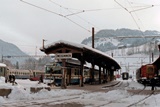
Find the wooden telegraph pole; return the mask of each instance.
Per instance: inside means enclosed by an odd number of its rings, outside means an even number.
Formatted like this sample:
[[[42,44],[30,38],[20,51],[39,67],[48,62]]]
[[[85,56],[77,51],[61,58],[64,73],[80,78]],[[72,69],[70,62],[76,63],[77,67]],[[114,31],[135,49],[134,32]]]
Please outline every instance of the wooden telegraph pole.
[[[92,73],[91,78],[93,84],[94,81],[94,65],[95,67],[94,63],[94,59],[92,62],[92,70],[91,75]],[[94,48],[94,27],[92,27],[92,48]]]
[[[92,27],[92,48],[94,48],[94,27]]]
[[[42,46],[44,50],[44,42],[47,40],[43,39],[42,40]]]

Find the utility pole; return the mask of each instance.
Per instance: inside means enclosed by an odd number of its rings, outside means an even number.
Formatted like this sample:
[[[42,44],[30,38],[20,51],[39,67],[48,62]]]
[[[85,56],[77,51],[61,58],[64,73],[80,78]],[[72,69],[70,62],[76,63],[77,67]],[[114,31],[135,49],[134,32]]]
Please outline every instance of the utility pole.
[[[92,80],[91,85],[94,80],[94,68],[95,64],[94,63],[94,59],[91,63],[92,67],[91,74],[91,82]],[[94,27],[92,27],[92,48],[94,48]]]
[[[94,48],[94,27],[92,27],[92,48]]]
[[[42,46],[44,50],[44,42],[47,40],[43,39],[42,40]]]

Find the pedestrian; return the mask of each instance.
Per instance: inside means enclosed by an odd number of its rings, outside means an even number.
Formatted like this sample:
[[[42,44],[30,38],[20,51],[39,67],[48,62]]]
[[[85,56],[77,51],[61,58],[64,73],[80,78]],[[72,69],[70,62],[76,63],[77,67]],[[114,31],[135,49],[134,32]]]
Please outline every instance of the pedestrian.
[[[153,77],[151,80],[151,89],[153,92],[155,85],[155,79]]]
[[[17,82],[15,80],[15,75],[13,73],[12,78],[12,85],[17,84]]]
[[[6,75],[5,78],[5,83],[7,83],[8,79],[8,75]]]
[[[14,85],[15,79],[15,75],[13,73],[12,78],[12,85]]]
[[[147,83],[146,79],[144,79],[144,83],[143,81],[145,88],[147,84]]]
[[[39,83],[43,83],[43,75],[41,75],[39,81]]]
[[[9,81],[11,84],[12,76],[12,75],[9,75]]]

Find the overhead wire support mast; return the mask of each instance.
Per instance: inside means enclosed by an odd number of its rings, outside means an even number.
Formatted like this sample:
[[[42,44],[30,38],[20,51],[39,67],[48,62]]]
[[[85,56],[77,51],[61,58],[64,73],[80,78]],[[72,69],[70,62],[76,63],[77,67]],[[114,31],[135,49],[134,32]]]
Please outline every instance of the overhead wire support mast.
[[[41,7],[28,2],[27,2],[23,0],[19,0],[22,2],[32,6],[40,9],[51,13],[62,17],[65,18],[76,25],[80,27],[89,32],[92,32],[79,24],[72,20],[67,17],[66,17],[63,15],[52,11]]]

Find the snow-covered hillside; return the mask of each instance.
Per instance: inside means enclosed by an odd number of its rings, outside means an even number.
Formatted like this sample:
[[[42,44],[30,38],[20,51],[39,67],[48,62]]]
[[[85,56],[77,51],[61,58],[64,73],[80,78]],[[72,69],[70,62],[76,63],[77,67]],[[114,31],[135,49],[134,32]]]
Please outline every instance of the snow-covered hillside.
[[[141,65],[148,64],[154,62],[159,56],[160,55],[156,52],[154,52],[154,48],[153,47],[151,48],[147,48],[147,47],[143,45],[141,46],[140,46],[132,48],[125,48],[117,49],[109,51],[106,52],[106,54],[113,56],[114,59],[120,64],[121,68],[122,68],[120,72],[129,72],[131,75],[135,75],[137,69],[140,68]],[[147,53],[144,52],[144,48],[146,52],[147,50]],[[128,53],[132,53],[133,54],[128,54]]]
[[[123,29],[111,30],[107,30],[109,29],[103,30],[102,30],[96,33],[95,36],[94,41],[95,39],[95,48],[104,52],[112,50],[119,48],[131,47],[135,47],[143,45],[150,43],[153,44],[157,44],[157,42],[159,42],[158,36],[160,35],[160,32],[156,31],[148,31],[148,30],[143,32],[139,30],[135,30],[127,29],[121,28]],[[83,44],[90,46],[92,45],[92,37],[90,37],[83,40],[82,43]]]

